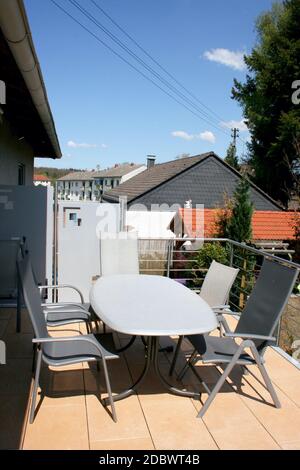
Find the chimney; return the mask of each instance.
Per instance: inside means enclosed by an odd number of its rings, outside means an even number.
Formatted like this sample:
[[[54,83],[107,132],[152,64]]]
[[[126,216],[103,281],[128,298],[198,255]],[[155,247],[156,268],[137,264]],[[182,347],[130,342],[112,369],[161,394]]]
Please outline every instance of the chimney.
[[[154,155],[147,155],[147,169],[149,169],[155,165],[156,156]]]

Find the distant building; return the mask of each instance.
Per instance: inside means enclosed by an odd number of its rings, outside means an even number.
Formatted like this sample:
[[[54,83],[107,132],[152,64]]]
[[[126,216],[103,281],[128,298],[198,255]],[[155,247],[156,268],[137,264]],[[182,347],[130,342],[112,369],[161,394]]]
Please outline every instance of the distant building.
[[[43,187],[51,186],[51,180],[47,177],[44,175],[34,174],[33,182],[35,186],[45,186]]]
[[[57,180],[58,199],[63,200],[78,201],[82,200],[91,201],[100,201],[104,193],[109,190],[117,187],[122,183],[137,175],[146,169],[146,165],[130,163],[131,164],[116,164],[114,167],[99,171],[73,172],[62,177]]]

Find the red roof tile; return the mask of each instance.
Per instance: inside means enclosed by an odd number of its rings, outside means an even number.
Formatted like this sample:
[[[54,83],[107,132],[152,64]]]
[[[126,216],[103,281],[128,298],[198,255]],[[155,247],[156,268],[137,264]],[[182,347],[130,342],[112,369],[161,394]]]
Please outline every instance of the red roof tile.
[[[34,181],[50,181],[50,179],[44,175],[39,174],[35,174],[34,177]]]
[[[295,238],[295,233],[296,217],[294,212],[272,211],[255,211],[252,218],[253,240],[290,240]],[[179,209],[179,216],[184,221],[185,233],[189,236],[193,237],[196,236],[201,237],[202,224],[201,221],[201,209]],[[214,236],[216,231],[215,222],[219,209],[204,209],[204,237],[209,238]]]

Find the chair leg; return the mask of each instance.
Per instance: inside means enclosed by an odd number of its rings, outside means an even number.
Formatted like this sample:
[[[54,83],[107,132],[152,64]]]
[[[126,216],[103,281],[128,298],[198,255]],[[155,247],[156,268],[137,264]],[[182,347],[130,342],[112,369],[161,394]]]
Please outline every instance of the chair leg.
[[[189,359],[184,366],[180,373],[179,373],[177,378],[179,381],[183,379],[184,376],[188,370],[189,366],[194,362],[198,355],[198,353],[196,349],[195,348]]]
[[[35,408],[37,394],[39,383],[39,378],[41,366],[42,358],[42,351],[40,348],[38,349],[37,362],[35,374],[33,391],[32,396],[32,400],[31,405],[29,422],[32,424],[34,420]]]
[[[115,406],[112,394],[110,382],[107,367],[106,361],[103,357],[102,361],[104,373],[106,384],[109,401],[111,407],[112,415],[114,422],[117,422],[117,417],[115,409]]]
[[[172,361],[169,372],[169,376],[172,376],[175,368],[179,352],[180,352],[182,342],[184,337],[182,336],[180,336],[178,340],[174,355]]]
[[[241,354],[246,347],[252,347],[253,342],[248,340],[244,340],[240,345],[236,352],[233,356],[232,359],[225,369],[223,373],[217,382],[211,393],[200,411],[197,416],[198,418],[203,417],[212,402],[221,388],[235,365]]]
[[[275,390],[267,372],[265,368],[257,351],[256,347],[251,347],[251,350],[256,362],[261,374],[266,386],[266,387],[270,394],[272,398],[274,404],[276,408],[281,408],[281,404],[279,400]]]

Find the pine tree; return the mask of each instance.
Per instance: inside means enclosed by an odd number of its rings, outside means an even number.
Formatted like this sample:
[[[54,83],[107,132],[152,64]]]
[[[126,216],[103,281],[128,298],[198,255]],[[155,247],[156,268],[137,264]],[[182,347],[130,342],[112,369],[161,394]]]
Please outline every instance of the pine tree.
[[[249,187],[249,181],[245,178],[243,178],[237,186],[233,197],[233,201],[232,214],[227,227],[227,236],[231,239],[240,242],[249,242],[252,237],[252,226],[253,204],[250,200]]]
[[[254,181],[263,189],[275,199],[281,201],[286,207],[294,184],[295,173],[294,169],[299,157],[296,149],[300,141],[300,106],[293,103],[292,96],[293,91],[292,86],[293,82],[299,80],[300,74],[300,0],[286,0],[281,3],[275,3],[270,11],[263,14],[258,18],[256,26],[257,36],[257,43],[250,54],[244,57],[248,72],[244,83],[234,80],[233,98],[237,100],[242,107],[251,136],[251,141],[248,145],[248,162],[254,171]]]
[[[239,171],[240,170],[240,166],[238,160],[238,158],[236,152],[236,146],[232,143],[230,143],[229,147],[228,147],[226,156],[224,160],[224,161],[232,167]]]

